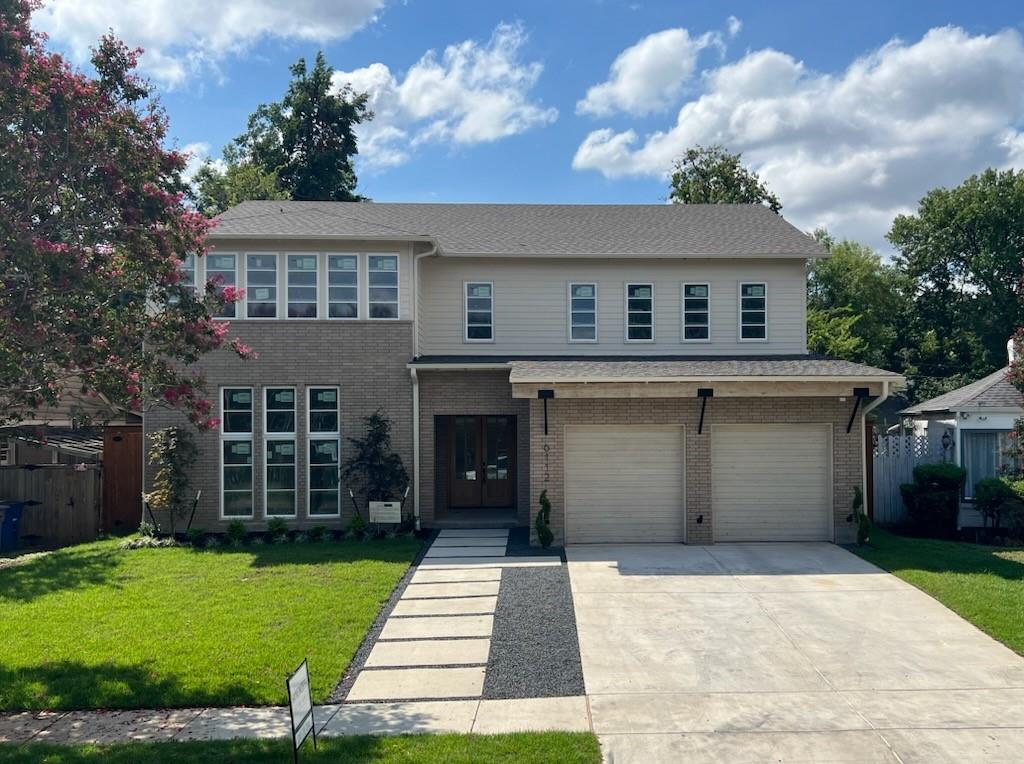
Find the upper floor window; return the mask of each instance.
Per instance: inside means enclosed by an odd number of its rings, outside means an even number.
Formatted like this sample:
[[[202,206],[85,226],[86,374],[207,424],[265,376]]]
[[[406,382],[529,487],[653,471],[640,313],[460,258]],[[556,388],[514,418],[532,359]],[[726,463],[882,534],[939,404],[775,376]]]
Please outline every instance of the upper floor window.
[[[569,304],[570,342],[592,342],[597,340],[597,285],[593,283],[569,283]]]
[[[767,291],[765,283],[741,283],[740,288],[740,341],[767,341]]]
[[[399,318],[398,295],[398,255],[368,255],[368,310],[370,319],[395,319]]]
[[[212,282],[217,286],[218,293],[228,286],[237,286],[237,260],[235,254],[214,254],[208,256],[207,271],[207,281]],[[222,318],[236,318],[236,302],[225,306],[216,316]]]
[[[318,256],[315,254],[287,255],[287,318],[317,318],[317,268]]]
[[[494,340],[493,327],[493,285],[489,282],[466,282],[465,287],[465,340],[470,341],[490,341]]]
[[[359,259],[357,255],[328,255],[328,318],[357,319],[359,314],[358,306],[359,302],[358,289],[358,269]]]
[[[186,255],[180,268],[181,274],[180,282],[181,286],[194,294],[196,286],[197,264],[195,255]]]
[[[626,341],[654,341],[654,286],[650,283],[631,283],[626,285]]]
[[[277,318],[277,254],[247,254],[246,259],[246,281],[247,285],[246,300],[247,310],[246,314],[248,318]]]
[[[710,309],[709,296],[710,286],[706,283],[700,284],[683,284],[683,340],[693,342],[710,341]]]

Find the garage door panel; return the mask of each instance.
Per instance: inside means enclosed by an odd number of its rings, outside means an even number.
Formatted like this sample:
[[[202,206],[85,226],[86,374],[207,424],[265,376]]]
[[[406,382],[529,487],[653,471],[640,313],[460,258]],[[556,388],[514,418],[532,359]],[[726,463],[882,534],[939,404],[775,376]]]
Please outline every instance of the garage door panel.
[[[683,428],[679,426],[577,426],[567,428],[564,448],[566,507],[566,534],[568,543],[603,543],[657,541],[682,541],[684,517],[683,481],[684,477]]]
[[[717,426],[712,430],[712,506],[715,541],[782,541],[829,540],[831,536],[831,513],[829,488],[831,455],[830,429],[823,425],[797,425],[753,426]]]

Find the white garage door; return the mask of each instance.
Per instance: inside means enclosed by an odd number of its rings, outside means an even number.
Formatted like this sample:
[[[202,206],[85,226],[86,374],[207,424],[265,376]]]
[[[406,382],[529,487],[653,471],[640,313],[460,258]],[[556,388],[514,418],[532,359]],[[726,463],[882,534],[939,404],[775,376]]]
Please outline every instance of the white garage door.
[[[568,427],[566,431],[565,454],[566,535],[568,543],[659,542],[682,542],[684,529],[684,436],[682,426],[631,426],[588,426]]]
[[[738,426],[716,425],[712,431],[712,510],[715,541],[787,541],[832,540],[829,484],[832,453],[829,427],[824,425],[802,425]]]

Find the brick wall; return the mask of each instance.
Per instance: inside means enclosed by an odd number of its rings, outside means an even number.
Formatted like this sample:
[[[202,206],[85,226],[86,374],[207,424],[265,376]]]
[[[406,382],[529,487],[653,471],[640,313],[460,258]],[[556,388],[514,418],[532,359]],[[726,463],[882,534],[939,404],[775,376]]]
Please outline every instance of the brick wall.
[[[862,443],[859,417],[848,435],[846,429],[853,401],[840,402],[835,398],[716,398],[709,400],[702,434],[697,435],[700,401],[694,398],[679,399],[650,398],[646,399],[565,399],[549,401],[549,435],[544,437],[542,401],[531,400],[530,452],[531,456],[530,509],[531,530],[540,492],[546,488],[552,504],[552,528],[558,545],[564,542],[563,449],[564,426],[570,424],[685,424],[687,543],[712,543],[710,431],[713,424],[814,423],[831,425],[833,445],[833,507],[837,544],[855,540],[855,527],[845,520],[851,511],[854,487],[861,484]],[[697,524],[698,515],[703,515],[703,523]]]
[[[445,468],[435,456],[435,416],[452,415],[515,415],[517,419],[517,476],[516,503],[520,522],[526,523],[529,514],[530,476],[529,442],[530,424],[529,400],[512,398],[508,371],[494,370],[474,371],[419,371],[420,397],[421,458],[420,475],[421,500],[420,511],[422,524],[427,527],[431,526],[439,506],[443,505],[443,497],[446,480]]]
[[[270,321],[265,323],[233,321],[230,336],[239,336],[261,355],[256,361],[243,361],[228,350],[219,350],[205,356],[197,367],[206,377],[209,396],[219,417],[218,386],[254,387],[254,517],[248,524],[255,529],[264,527],[262,449],[263,386],[295,386],[297,390],[297,490],[298,518],[286,520],[292,528],[322,525],[345,527],[351,519],[352,507],[343,484],[342,519],[306,518],[307,461],[305,388],[309,386],[338,386],[341,417],[341,460],[345,460],[352,451],[346,438],[363,436],[363,419],[379,407],[384,409],[392,423],[393,448],[401,457],[412,480],[412,436],[411,381],[406,365],[413,354],[411,322],[376,322]],[[193,488],[204,491],[194,525],[212,531],[224,529],[228,521],[220,521],[219,432],[197,434],[201,455],[194,472]],[[177,412],[157,410],[145,415],[145,433],[185,421]],[[146,487],[150,489],[154,468],[146,461]],[[405,510],[411,513],[411,494]]]

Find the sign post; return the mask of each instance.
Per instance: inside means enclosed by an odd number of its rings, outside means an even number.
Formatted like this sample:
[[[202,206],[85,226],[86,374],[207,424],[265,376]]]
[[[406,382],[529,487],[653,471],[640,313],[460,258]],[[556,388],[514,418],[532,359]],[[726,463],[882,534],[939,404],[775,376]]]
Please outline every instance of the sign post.
[[[287,680],[287,685],[292,732],[294,761],[298,763],[299,749],[308,737],[312,734],[314,749],[317,749],[316,733],[308,671],[307,659],[304,659],[298,668]]]

